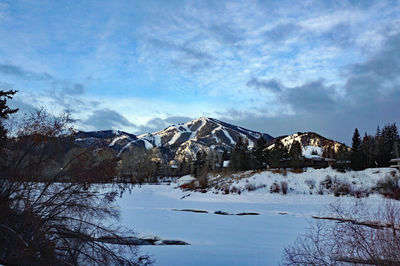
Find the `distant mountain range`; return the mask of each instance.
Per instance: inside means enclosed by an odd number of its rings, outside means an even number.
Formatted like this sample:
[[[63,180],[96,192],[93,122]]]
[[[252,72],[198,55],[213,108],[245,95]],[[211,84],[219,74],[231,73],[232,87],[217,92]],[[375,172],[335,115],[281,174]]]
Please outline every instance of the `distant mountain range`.
[[[319,153],[323,149],[330,145],[336,151],[339,146],[344,144],[325,138],[313,132],[302,133],[298,133],[288,136],[284,136],[274,139],[271,135],[247,129],[227,123],[213,118],[202,117],[183,124],[171,125],[163,130],[152,133],[143,134],[138,136],[121,131],[111,130],[87,132],[80,131],[75,134],[75,143],[81,146],[91,146],[108,147],[114,150],[118,156],[127,153],[135,152],[135,149],[140,149],[151,150],[155,148],[159,150],[160,157],[168,161],[173,160],[180,161],[189,157],[194,158],[198,151],[204,151],[213,150],[219,152],[228,151],[232,149],[240,138],[248,143],[249,149],[255,146],[258,139],[263,138],[270,143],[271,149],[275,139],[281,140],[289,149],[294,140],[298,140],[301,144],[305,153],[309,146],[316,147]]]

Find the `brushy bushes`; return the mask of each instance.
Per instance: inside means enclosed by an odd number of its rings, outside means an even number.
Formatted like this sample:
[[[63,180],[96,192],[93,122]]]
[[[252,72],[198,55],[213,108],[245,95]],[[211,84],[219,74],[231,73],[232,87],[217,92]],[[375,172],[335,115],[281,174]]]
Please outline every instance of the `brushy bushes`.
[[[287,193],[288,187],[288,183],[284,181],[282,181],[281,184],[281,190],[284,195],[288,194]]]
[[[389,175],[382,179],[377,182],[376,189],[378,192],[386,197],[391,198],[398,200],[400,200],[400,176],[396,171],[392,171]]]
[[[230,190],[230,191],[232,194],[236,193],[240,194],[240,189],[234,186],[232,186]]]
[[[312,180],[308,179],[310,180],[305,180],[305,184],[311,189],[309,190],[313,190],[315,188],[316,182],[315,180]]]
[[[319,187],[319,194],[323,194],[325,189],[326,190],[327,190],[335,195],[336,197],[346,195],[352,195],[353,191],[351,186],[347,181],[339,180],[335,177],[331,177],[328,174],[324,180],[320,182]]]
[[[328,174],[324,180],[320,182],[319,187],[318,193],[322,195],[325,191],[333,194],[337,197],[346,195],[353,196],[359,198],[364,197],[368,197],[370,193],[371,192],[367,189],[363,189],[361,188],[355,189],[348,181],[344,180],[337,179],[336,177],[331,177]]]
[[[280,185],[278,183],[274,182],[271,186],[270,189],[270,193],[280,193]]]
[[[246,183],[245,188],[247,191],[252,191],[256,190],[256,186],[253,184],[247,184]]]
[[[282,194],[286,195],[288,190],[288,183],[284,181],[281,181],[280,184],[276,182],[273,183],[270,188],[270,193],[278,193],[282,192]]]
[[[331,186],[331,190],[336,197],[352,194],[352,192],[353,192],[350,184],[346,182],[334,182],[332,188]]]

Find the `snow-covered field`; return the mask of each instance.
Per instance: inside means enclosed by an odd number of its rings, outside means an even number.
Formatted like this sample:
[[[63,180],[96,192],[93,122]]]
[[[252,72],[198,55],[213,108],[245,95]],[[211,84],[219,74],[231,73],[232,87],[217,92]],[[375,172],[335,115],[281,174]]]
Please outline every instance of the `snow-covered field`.
[[[281,259],[284,247],[292,243],[296,237],[304,232],[312,214],[317,214],[331,203],[339,199],[350,205],[356,198],[347,196],[338,198],[331,195],[322,195],[305,193],[271,194],[269,190],[261,189],[253,191],[244,191],[240,194],[221,194],[184,191],[178,188],[176,183],[169,184],[136,186],[131,193],[125,193],[118,203],[122,211],[122,224],[133,229],[142,236],[155,235],[165,239],[184,240],[192,245],[186,246],[142,246],[142,251],[153,256],[157,265],[277,265]],[[382,204],[384,200],[380,195],[372,195],[365,199],[368,204],[376,206]],[[214,211],[222,211],[230,213],[251,212],[261,213],[255,216],[217,215]],[[200,213],[177,211],[173,209],[193,209],[209,211],[207,213]],[[309,172],[311,179],[317,176],[314,170]],[[305,178],[299,178],[298,183],[303,182]],[[255,176],[254,182],[258,182],[259,177]],[[373,182],[364,179],[363,183]],[[349,174],[349,178],[354,179],[353,177]]]

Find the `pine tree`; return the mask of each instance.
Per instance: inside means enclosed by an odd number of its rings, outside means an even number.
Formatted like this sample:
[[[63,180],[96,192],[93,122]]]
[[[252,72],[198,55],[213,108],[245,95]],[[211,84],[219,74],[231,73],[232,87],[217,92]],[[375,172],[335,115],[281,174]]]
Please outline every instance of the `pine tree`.
[[[350,154],[347,149],[346,149],[344,145],[340,145],[338,148],[337,153],[336,151],[335,157],[337,161],[346,161],[350,159]]]
[[[196,155],[196,159],[194,163],[194,174],[196,178],[200,176],[204,170],[204,168],[206,164],[206,154],[201,151],[198,151]]]
[[[296,168],[300,167],[301,163],[302,150],[301,145],[299,141],[294,141],[291,146],[289,154],[292,160],[292,167]]]
[[[365,168],[363,162],[364,162],[363,155],[362,151],[361,150],[362,143],[360,135],[358,129],[356,128],[353,135],[352,141],[351,160],[351,168],[354,170],[361,170]]]
[[[235,171],[245,170],[249,170],[250,168],[250,156],[247,148],[248,146],[248,142],[240,137],[239,137],[237,142],[234,148],[231,153],[230,164],[229,164],[231,169]]]
[[[373,136],[367,135],[366,131],[363,139],[362,142],[361,150],[363,154],[364,162],[364,166],[367,167],[374,167],[375,165],[374,161],[375,161],[374,155],[375,147],[375,139]]]
[[[377,127],[376,133],[376,137],[380,137],[381,135],[381,131],[379,125]]]
[[[266,163],[267,159],[265,150],[266,140],[262,137],[260,137],[257,141],[256,146],[253,148],[251,157],[253,158],[252,163],[253,161],[251,169],[259,169],[263,168]]]
[[[275,143],[273,148],[271,149],[269,159],[270,164],[274,167],[279,167],[280,165],[280,161],[288,156],[288,151],[284,144],[283,144],[281,140],[277,140]]]
[[[389,124],[384,127],[380,132],[380,134],[377,138],[377,159],[379,166],[384,167],[390,166],[389,165],[389,160],[395,156],[393,152],[394,145],[399,139],[398,131],[397,127],[395,123],[391,124]]]
[[[10,114],[16,113],[19,109],[11,109],[7,104],[7,100],[12,99],[12,98],[17,91],[13,90],[6,91],[0,90],[0,147],[1,149],[4,145],[7,138],[7,130],[4,126],[4,120],[8,119]]]

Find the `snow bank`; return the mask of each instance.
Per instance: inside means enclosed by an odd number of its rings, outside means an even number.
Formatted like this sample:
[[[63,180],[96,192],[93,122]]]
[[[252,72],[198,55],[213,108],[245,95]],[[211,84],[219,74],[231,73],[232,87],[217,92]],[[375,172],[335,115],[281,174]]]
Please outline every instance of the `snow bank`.
[[[181,177],[176,181],[179,187],[180,186],[181,186],[185,184],[188,184],[196,180],[193,176],[189,175],[186,175]]]
[[[227,177],[218,176],[210,178],[211,191],[215,193],[240,193],[248,191],[259,190],[269,193],[272,187],[276,186],[277,183],[280,187],[284,182],[287,186],[287,194],[332,194],[333,192],[329,188],[335,184],[339,184],[344,186],[352,192],[360,191],[371,193],[376,186],[378,181],[389,175],[393,171],[393,168],[374,168],[361,171],[351,171],[343,173],[337,171],[329,167],[324,169],[317,169],[309,168],[301,173],[296,173],[284,170],[266,171],[254,173],[250,171],[237,173]]]

